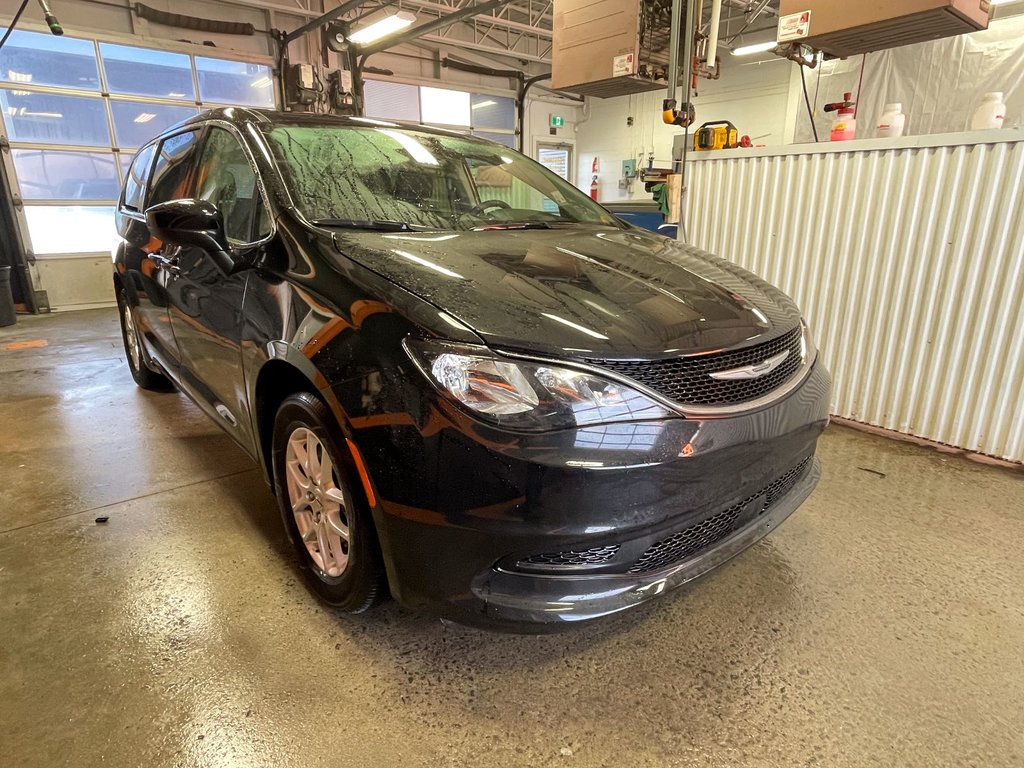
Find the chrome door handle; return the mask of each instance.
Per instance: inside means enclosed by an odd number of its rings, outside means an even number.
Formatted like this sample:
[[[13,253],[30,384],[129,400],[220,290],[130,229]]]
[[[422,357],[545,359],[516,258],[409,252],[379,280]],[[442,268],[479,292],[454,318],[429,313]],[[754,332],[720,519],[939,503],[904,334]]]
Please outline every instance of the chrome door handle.
[[[173,275],[178,275],[180,271],[177,258],[169,258],[159,254],[150,254],[150,258],[161,268],[166,270]]]

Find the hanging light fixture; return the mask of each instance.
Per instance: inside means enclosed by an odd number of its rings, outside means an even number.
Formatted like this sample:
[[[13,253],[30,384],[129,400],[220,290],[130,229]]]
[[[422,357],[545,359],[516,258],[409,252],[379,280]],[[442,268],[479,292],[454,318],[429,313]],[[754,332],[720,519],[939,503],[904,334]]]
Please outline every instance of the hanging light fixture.
[[[351,33],[348,37],[350,41],[359,44],[366,44],[384,38],[410,26],[416,20],[416,15],[410,11],[400,10],[395,12],[387,12],[375,17],[371,16],[368,24]]]

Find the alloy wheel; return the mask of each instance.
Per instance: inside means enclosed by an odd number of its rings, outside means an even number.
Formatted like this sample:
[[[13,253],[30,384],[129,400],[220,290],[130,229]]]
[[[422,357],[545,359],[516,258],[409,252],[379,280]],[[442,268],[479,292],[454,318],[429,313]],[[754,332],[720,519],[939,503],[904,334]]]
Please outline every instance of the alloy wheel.
[[[290,506],[301,539],[317,568],[326,575],[333,578],[340,577],[347,569],[350,547],[349,508],[346,494],[338,481],[338,474],[324,444],[309,428],[298,427],[288,437],[285,454],[286,480]]]
[[[122,305],[122,310],[124,321],[124,331],[131,363],[135,370],[141,370],[141,347],[138,334],[130,307],[126,303]]]

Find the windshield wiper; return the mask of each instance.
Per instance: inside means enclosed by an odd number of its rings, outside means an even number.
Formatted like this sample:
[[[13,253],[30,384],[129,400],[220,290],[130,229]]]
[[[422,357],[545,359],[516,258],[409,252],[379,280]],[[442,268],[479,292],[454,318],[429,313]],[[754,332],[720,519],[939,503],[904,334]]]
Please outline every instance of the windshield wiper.
[[[397,232],[413,231],[413,227],[405,222],[385,220],[365,220],[330,218],[312,220],[312,223],[317,226],[380,231]]]
[[[473,231],[502,230],[530,230],[551,229],[551,225],[547,222],[537,221],[531,221],[527,222],[497,222],[473,227]]]

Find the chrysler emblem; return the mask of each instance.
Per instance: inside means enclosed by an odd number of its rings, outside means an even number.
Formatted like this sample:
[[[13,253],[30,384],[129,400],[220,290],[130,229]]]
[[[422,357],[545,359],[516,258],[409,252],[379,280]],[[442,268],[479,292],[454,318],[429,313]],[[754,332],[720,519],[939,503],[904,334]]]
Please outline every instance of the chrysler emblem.
[[[774,370],[786,360],[790,354],[790,349],[784,351],[759,363],[729,370],[711,373],[709,375],[712,379],[729,381],[755,379],[765,375]]]

